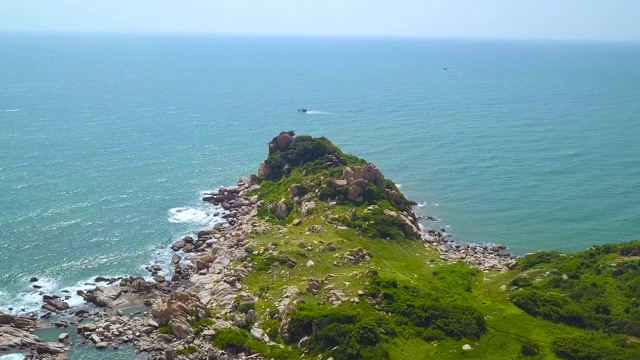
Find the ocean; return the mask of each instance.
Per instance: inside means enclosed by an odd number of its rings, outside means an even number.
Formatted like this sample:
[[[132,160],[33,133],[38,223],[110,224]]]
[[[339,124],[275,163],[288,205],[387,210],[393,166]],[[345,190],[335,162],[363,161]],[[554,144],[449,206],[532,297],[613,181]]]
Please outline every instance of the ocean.
[[[35,276],[45,292],[53,293],[85,287],[96,275],[145,275],[144,265],[168,263],[168,246],[178,238],[218,221],[216,209],[200,202],[202,192],[235,183],[238,177],[254,173],[267,154],[267,142],[282,130],[327,137],[345,151],[374,163],[411,199],[418,202],[417,213],[442,219],[430,227],[443,228],[460,242],[504,244],[519,255],[538,250],[579,251],[595,244],[640,239],[640,43],[613,43],[415,39],[135,35],[29,34],[3,33],[0,42],[0,310],[14,312],[39,308],[41,298],[30,286],[29,279]],[[310,110],[306,115],[295,110],[303,107]]]

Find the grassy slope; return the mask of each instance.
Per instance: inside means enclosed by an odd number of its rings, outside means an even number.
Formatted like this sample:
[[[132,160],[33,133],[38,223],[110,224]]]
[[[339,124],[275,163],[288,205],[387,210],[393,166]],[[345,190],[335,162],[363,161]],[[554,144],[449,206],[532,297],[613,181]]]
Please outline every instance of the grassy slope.
[[[372,278],[366,275],[369,270],[376,270],[381,277],[394,278],[399,284],[409,285],[430,294],[440,294],[446,303],[449,296],[453,302],[463,303],[479,310],[485,318],[487,331],[481,338],[473,340],[465,339],[455,340],[451,338],[439,341],[425,341],[406,332],[386,338],[389,359],[516,359],[520,358],[557,359],[558,346],[553,346],[554,341],[564,338],[592,339],[585,342],[597,348],[608,348],[614,346],[614,337],[600,335],[590,338],[590,331],[534,317],[514,305],[509,297],[521,290],[508,286],[514,278],[531,273],[529,268],[503,273],[467,272],[466,279],[460,278],[460,268],[467,265],[444,264],[436,252],[418,241],[373,239],[365,237],[353,229],[338,229],[327,221],[330,213],[344,218],[355,206],[343,203],[334,207],[316,198],[317,206],[313,215],[306,217],[300,226],[291,226],[292,218],[301,218],[298,206],[286,220],[276,221],[263,210],[260,214],[274,225],[269,233],[253,236],[253,254],[250,258],[258,269],[242,280],[243,287],[260,298],[256,306],[256,313],[271,337],[280,343],[282,339],[277,337],[278,321],[271,318],[275,313],[275,302],[282,297],[287,286],[295,285],[302,291],[304,300],[310,304],[326,304],[326,286],[330,285],[355,298],[358,290],[366,290]],[[259,195],[267,204],[288,197],[288,189],[292,184],[303,183],[313,191],[313,184],[322,184],[324,173],[316,171],[304,172],[294,169],[290,176],[263,182]],[[355,248],[361,248],[374,254],[371,261],[353,265],[334,266],[338,255]],[[608,294],[617,312],[625,301],[604,273],[599,281],[607,286]],[[319,294],[314,296],[305,291],[309,278],[324,279],[330,273],[335,277],[323,285]],[[552,271],[573,258],[552,257],[554,261],[535,263],[535,271]],[[278,259],[294,259],[298,264],[292,268],[276,262],[272,265],[266,260],[265,253],[269,247],[276,249]],[[341,306],[355,309],[363,315],[376,311],[362,298],[356,306],[348,301]],[[528,357],[522,356],[522,344],[532,344],[539,348],[539,355]],[[595,353],[579,355],[584,359],[622,358],[620,354],[608,357]],[[589,269],[573,266],[573,270],[582,274],[585,281],[596,275],[583,273]],[[547,281],[527,285],[548,293]],[[615,262],[616,253],[604,254],[600,262]],[[337,251],[319,251],[330,241],[337,247]],[[323,231],[316,233],[305,230],[314,225],[322,227]],[[620,351],[636,351],[628,341],[621,345],[618,337],[618,345],[632,348]],[[474,350],[462,352],[462,344],[470,344]],[[300,241],[314,250],[298,248]],[[362,214],[367,205],[357,207],[358,215]],[[316,264],[312,268],[305,265],[310,259]],[[571,359],[573,355],[564,354],[563,358]],[[332,175],[341,173],[333,168]],[[467,281],[471,288],[465,288]],[[563,289],[555,289],[559,294]]]
[[[287,233],[281,234],[276,231],[255,238],[256,250],[269,244],[278,244],[280,254],[295,259],[298,264],[292,269],[286,266],[276,265],[268,272],[254,272],[241,282],[253,294],[262,294],[256,308],[258,316],[267,319],[269,310],[274,309],[274,302],[281,297],[286,286],[295,285],[304,290],[310,277],[322,279],[328,274],[336,274],[335,278],[328,282],[354,296],[357,290],[364,290],[368,279],[365,274],[370,269],[375,269],[383,276],[394,277],[400,282],[410,284],[427,290],[439,282],[433,270],[446,271],[449,265],[442,263],[433,249],[428,249],[421,243],[408,240],[402,243],[358,237],[353,230],[337,230],[323,223],[318,214],[305,220],[301,227],[290,227]],[[416,338],[399,338],[391,342],[390,353],[392,359],[428,359],[435,358],[450,359],[455,358],[478,359],[514,359],[519,357],[522,340],[529,339],[542,345],[543,351],[539,358],[557,358],[551,353],[550,343],[560,335],[574,334],[579,335],[582,331],[568,326],[555,324],[532,317],[512,304],[500,286],[509,282],[511,274],[481,273],[475,277],[472,292],[468,298],[470,304],[475,305],[485,315],[488,331],[479,341],[451,340],[439,343],[429,343]],[[334,266],[335,255],[357,247],[374,252],[372,262],[351,266]],[[296,246],[301,242],[317,248],[331,241],[339,248],[336,252],[303,251]],[[320,225],[326,230],[320,233],[300,234],[307,226]],[[305,293],[304,297],[307,302],[323,302],[325,293],[321,292],[316,296]],[[475,350],[463,354],[461,347],[468,342]],[[305,264],[311,259],[316,265],[308,268]],[[269,290],[264,291],[264,285],[269,285]]]

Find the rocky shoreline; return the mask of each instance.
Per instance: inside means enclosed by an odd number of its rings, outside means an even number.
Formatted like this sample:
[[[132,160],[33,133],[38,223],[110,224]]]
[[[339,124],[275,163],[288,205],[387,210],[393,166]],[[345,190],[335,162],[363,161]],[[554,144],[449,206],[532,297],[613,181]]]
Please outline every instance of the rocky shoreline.
[[[27,359],[66,359],[70,349],[69,334],[60,335],[59,343],[48,343],[41,340],[32,332],[53,314],[65,317],[65,321],[56,325],[76,332],[80,343],[100,349],[116,349],[126,344],[132,344],[137,353],[153,359],[173,359],[177,357],[189,359],[227,359],[262,358],[256,355],[230,354],[216,348],[211,341],[217,330],[234,326],[247,329],[253,339],[274,346],[258,321],[253,310],[240,313],[239,308],[249,308],[258,300],[243,290],[241,279],[252,271],[252,264],[245,259],[252,250],[251,236],[268,232],[271,225],[258,219],[258,209],[264,206],[252,192],[260,188],[258,175],[240,178],[236,186],[220,189],[216,192],[205,194],[203,200],[222,207],[225,211],[223,217],[226,221],[175,242],[171,247],[174,252],[170,265],[174,269],[171,278],[165,278],[159,266],[150,267],[151,282],[139,277],[117,278],[96,278],[97,286],[91,290],[77,292],[86,302],[95,306],[91,310],[70,308],[64,297],[43,295],[43,316],[37,317],[22,317],[0,314],[0,355],[10,351],[21,351]],[[439,230],[417,230],[415,239],[439,252],[441,260],[448,262],[464,261],[470,265],[483,271],[505,271],[517,266],[517,258],[505,253],[502,246],[487,247],[456,243]],[[288,289],[277,303],[283,325],[295,304],[296,290]],[[190,320],[194,317],[203,319],[211,317],[213,321],[196,337],[193,324]],[[416,228],[418,218],[410,207],[400,213],[387,216],[400,216]],[[283,210],[277,206],[271,206],[274,214]],[[126,308],[140,311],[126,314]]]

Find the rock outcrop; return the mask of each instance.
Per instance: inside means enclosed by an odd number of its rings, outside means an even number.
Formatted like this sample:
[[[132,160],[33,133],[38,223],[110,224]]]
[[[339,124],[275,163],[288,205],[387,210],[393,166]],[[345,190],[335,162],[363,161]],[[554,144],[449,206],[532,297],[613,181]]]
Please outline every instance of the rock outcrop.
[[[6,314],[0,313],[0,353],[15,349],[19,349],[24,353],[26,358],[41,359],[54,359],[59,360],[66,359],[66,354],[70,348],[64,344],[43,341],[38,337],[32,333],[35,329],[37,320],[33,318],[14,316]]]

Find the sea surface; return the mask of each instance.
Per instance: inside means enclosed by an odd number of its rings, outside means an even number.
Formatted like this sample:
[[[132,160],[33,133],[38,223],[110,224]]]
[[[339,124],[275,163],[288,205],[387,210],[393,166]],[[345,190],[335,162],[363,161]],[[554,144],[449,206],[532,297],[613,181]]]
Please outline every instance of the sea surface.
[[[417,213],[442,219],[427,226],[446,229],[457,241],[506,244],[515,255],[540,250],[578,251],[595,244],[640,239],[640,43],[536,42],[404,39],[42,34],[0,33],[0,311],[20,312],[39,308],[41,299],[28,282],[35,275],[46,293],[74,292],[98,275],[145,275],[144,265],[168,263],[168,245],[182,236],[218,221],[216,209],[200,202],[202,192],[235,183],[238,177],[254,173],[267,154],[267,142],[282,130],[327,137],[344,150],[376,164],[410,198],[418,202]],[[310,110],[305,114],[295,111],[303,107]]]

